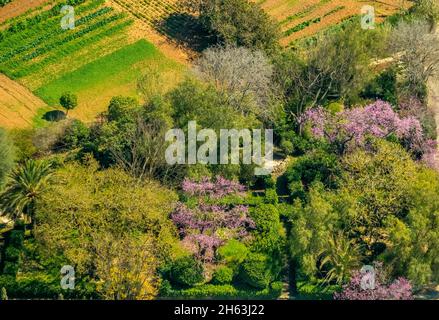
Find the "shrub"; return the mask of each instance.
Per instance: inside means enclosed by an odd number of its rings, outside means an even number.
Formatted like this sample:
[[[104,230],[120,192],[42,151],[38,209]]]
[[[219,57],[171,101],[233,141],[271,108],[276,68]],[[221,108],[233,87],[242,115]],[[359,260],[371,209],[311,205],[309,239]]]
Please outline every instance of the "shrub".
[[[18,267],[17,263],[8,261],[7,260],[4,264],[3,273],[6,275],[14,276],[16,275],[18,271]]]
[[[6,288],[2,287],[1,291],[0,300],[8,300],[7,292]]]
[[[247,256],[250,250],[242,243],[237,240],[233,239],[230,240],[223,246],[218,249],[218,253],[219,259],[223,261],[230,267],[235,270],[236,270],[242,262]]]
[[[269,204],[277,205],[278,203],[278,197],[277,193],[275,189],[267,189],[265,193],[264,203]]]
[[[212,283],[213,282],[215,284],[228,284],[232,282],[233,278],[233,273],[234,273],[232,269],[226,266],[222,266],[218,268],[214,271]]]
[[[171,280],[177,284],[185,286],[193,286],[203,281],[204,279],[203,272],[204,272],[202,264],[195,259],[195,257],[187,256],[176,260],[173,264],[170,271],[170,276]]]
[[[135,98],[121,96],[117,96],[112,98],[109,105],[108,110],[108,121],[117,121],[128,120],[130,113],[126,111],[134,110],[138,106],[138,102]]]
[[[9,237],[9,245],[13,246],[17,248],[21,248],[23,246],[24,238],[24,232],[20,230],[15,230],[13,231],[12,231]]]
[[[188,289],[168,291],[166,295],[161,295],[166,297],[182,299],[233,299],[231,298],[240,299],[277,299],[280,295],[282,287],[282,283],[275,282],[270,288],[265,288],[262,290],[241,290],[229,284],[220,285],[208,284],[194,287]]]
[[[267,288],[270,283],[272,279],[268,264],[268,259],[266,255],[257,253],[250,253],[241,266],[240,273],[239,277],[242,282],[252,287],[259,289],[263,289]]]
[[[342,292],[333,294],[335,299],[344,300],[413,300],[412,285],[407,279],[401,277],[391,282],[387,279],[385,274],[382,269],[382,265],[379,263],[375,263],[375,270],[373,286],[367,290],[363,288],[362,283],[366,275],[359,271],[355,272],[349,283],[344,286]]]
[[[8,261],[12,262],[16,262],[19,260],[20,254],[20,250],[15,247],[9,245],[5,251],[5,259]]]
[[[66,127],[64,135],[61,140],[61,145],[62,143],[63,148],[70,149],[74,149],[82,146],[87,143],[89,138],[90,132],[89,128],[83,123],[80,121],[75,119]]]

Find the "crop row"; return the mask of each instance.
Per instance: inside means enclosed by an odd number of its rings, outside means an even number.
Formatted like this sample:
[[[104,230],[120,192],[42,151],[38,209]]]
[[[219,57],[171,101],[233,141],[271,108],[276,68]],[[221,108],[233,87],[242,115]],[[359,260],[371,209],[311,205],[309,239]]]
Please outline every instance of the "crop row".
[[[39,56],[52,50],[52,49],[65,44],[66,43],[74,40],[96,30],[100,28],[105,25],[122,18],[124,16],[121,14],[117,14],[103,19],[92,25],[90,25],[83,29],[75,33],[71,33],[66,37],[59,40],[55,42],[39,48],[33,52],[23,57],[23,61],[31,60]]]
[[[13,58],[18,55],[29,50],[37,47],[45,42],[52,40],[57,36],[62,35],[68,32],[59,27],[59,21],[56,21],[56,23],[52,23],[52,25],[46,27],[45,33],[41,34],[30,42],[24,44],[19,47],[14,49],[10,48],[8,52],[0,56],[0,63],[2,63]],[[107,7],[104,7],[92,13],[77,20],[75,25],[78,27],[102,15],[104,15],[113,10]],[[36,51],[41,50],[37,49]]]
[[[342,6],[338,6],[325,13],[323,16],[308,20],[305,21],[289,29],[284,32],[284,36],[287,37],[294,33],[298,32],[308,27],[313,24],[319,23],[320,22],[325,18],[338,12],[344,9],[346,7]]]
[[[296,13],[288,17],[279,23],[282,25],[285,25],[297,19],[300,19],[305,17],[311,13],[316,9],[329,2],[329,0],[323,0],[318,3],[305,7],[303,10]]]
[[[7,74],[14,78],[20,78],[41,72],[46,66],[59,61],[64,57],[79,51],[85,47],[120,32],[131,24],[133,20],[123,20],[122,22],[108,26],[108,28],[101,27],[98,32],[93,33],[88,37],[82,37],[78,38],[74,41],[64,44],[66,45],[61,46],[50,52],[50,55],[40,61],[27,64],[13,65],[9,65],[2,68]]]

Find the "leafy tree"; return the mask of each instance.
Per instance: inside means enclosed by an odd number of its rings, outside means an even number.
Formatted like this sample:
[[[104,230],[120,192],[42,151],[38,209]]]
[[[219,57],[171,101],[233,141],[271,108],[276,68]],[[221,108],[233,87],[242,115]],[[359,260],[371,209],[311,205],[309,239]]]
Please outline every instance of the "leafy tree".
[[[229,104],[227,96],[218,91],[211,85],[206,85],[189,79],[181,84],[169,95],[170,102],[174,110],[173,116],[175,123],[178,128],[186,128],[189,121],[196,121],[201,128],[209,128],[218,131],[222,129],[234,128],[238,129],[245,128],[257,128],[261,126],[254,114],[250,113],[243,114],[240,110],[249,110],[246,106],[242,105],[238,108]],[[247,102],[243,100],[243,105]]]
[[[116,236],[109,234],[105,234],[101,236],[93,236],[97,259],[95,263],[96,265],[96,275],[99,280],[97,283],[97,291],[104,299],[113,300],[149,300],[154,298],[157,294],[157,287],[158,277],[156,270],[158,263],[156,248],[151,237],[145,236],[138,238],[134,236]]]
[[[297,159],[287,170],[285,175],[289,184],[288,186],[290,190],[293,199],[298,198],[305,200],[307,192],[314,183],[318,181],[323,183],[328,188],[336,188],[338,185],[341,172],[341,169],[339,165],[339,160],[335,155],[320,149],[317,149]]]
[[[415,6],[412,7],[411,10],[414,14],[414,16],[422,20],[427,20],[431,27],[433,32],[436,30],[437,25],[439,21],[439,4],[434,0],[416,0],[415,2]]]
[[[253,239],[250,246],[251,250],[254,252],[262,253],[266,255],[269,262],[269,268],[272,279],[276,279],[286,264],[284,252],[285,252],[286,237],[285,230],[280,220],[279,212],[277,206],[270,204],[260,204],[250,209],[250,215],[256,227],[252,233]]]
[[[374,137],[390,139],[395,136],[409,150],[418,158],[425,157],[427,160],[431,154],[435,152],[435,143],[424,136],[423,130],[420,121],[413,116],[403,118],[395,111],[389,103],[381,101],[377,101],[364,107],[355,108],[333,114],[321,108],[312,109],[307,111],[303,116],[303,123],[309,125],[313,135],[318,138],[324,138],[335,147],[337,153],[342,154],[358,146],[366,146],[369,137]]]
[[[109,121],[117,121],[121,122],[125,120],[125,121],[129,121],[130,112],[136,109],[139,105],[136,99],[130,97],[118,96],[112,98],[108,107],[107,117]]]
[[[116,164],[138,179],[159,179],[166,181],[168,176],[174,176],[174,168],[166,164],[164,156],[167,145],[164,140],[166,131],[172,127],[172,119],[170,115],[170,106],[161,96],[153,99],[144,107],[139,107],[135,99],[127,97],[114,97],[111,101],[108,110],[104,115],[104,120],[91,128],[89,143],[83,146],[84,152],[92,152],[102,166],[107,167]]]
[[[8,137],[6,132],[0,127],[0,191],[8,175],[14,164],[14,150],[13,145],[11,141]]]
[[[204,273],[203,265],[196,259],[190,256],[186,256],[175,261],[172,266],[170,272],[170,278],[176,283],[185,286],[193,286],[203,281],[204,280],[203,271]]]
[[[42,193],[46,191],[50,184],[52,179],[52,173],[51,164],[45,161],[33,160],[26,160],[24,163],[13,170],[10,176],[10,180],[7,184],[5,189],[0,195],[0,205],[3,212],[7,215],[15,219],[20,219],[24,217],[30,220],[30,222],[35,224],[35,213],[37,202],[41,199]]]
[[[259,49],[271,53],[278,50],[279,30],[275,22],[269,16],[266,12],[261,9],[259,5],[245,0],[186,0],[185,3],[187,8],[198,16],[203,26],[210,32],[217,37],[219,42],[229,45],[242,46],[252,49]]]
[[[93,160],[89,160],[85,167],[72,162],[56,172],[55,181],[44,194],[38,203],[36,217],[37,225],[36,240],[40,247],[40,254],[50,259],[61,256],[63,261],[75,266],[76,273],[82,277],[90,279],[89,284],[95,286],[102,297],[112,299],[151,299],[155,294],[158,287],[157,267],[167,260],[172,259],[179,250],[175,229],[168,217],[175,204],[176,196],[173,192],[152,181],[143,183],[119,169],[98,170],[98,164]]]
[[[239,110],[250,110],[243,106],[238,109],[228,102],[227,96],[218,91],[211,85],[202,83],[192,80],[187,80],[179,85],[176,89],[169,94],[169,101],[174,111],[173,116],[175,128],[182,128],[187,134],[188,121],[197,121],[197,130],[206,129],[213,129],[220,138],[220,129],[256,129],[262,126],[261,122],[254,113],[248,113],[244,114]],[[242,165],[210,165],[206,166],[212,176],[220,175],[230,179],[238,178],[242,181],[246,181],[250,180],[255,176],[247,174],[255,167],[251,165],[240,164]],[[194,168],[188,168],[189,171]],[[221,150],[218,146],[217,150]]]
[[[60,104],[65,110],[66,108],[66,115],[68,115],[68,112],[76,108],[78,104],[76,95],[70,92],[66,92],[62,94],[60,98]]]
[[[365,32],[359,27],[355,26],[341,32],[328,33],[320,36],[314,44],[303,48],[298,52],[286,52],[278,56],[275,60],[276,71],[275,75],[276,81],[282,90],[288,114],[296,123],[299,132],[301,132],[300,121],[300,115],[308,109],[321,105],[325,105],[329,101],[345,100],[349,104],[356,103],[359,94],[373,75],[370,69],[370,61],[383,50],[378,44],[383,43],[381,31]]]
[[[414,162],[407,153],[396,144],[377,140],[367,150],[358,150],[342,159],[342,178],[339,189],[325,190],[320,182],[310,188],[306,203],[296,201],[291,219],[290,249],[297,268],[298,273],[310,278],[324,279],[327,275],[334,280],[341,281],[346,278],[347,271],[359,263],[370,263],[379,258],[386,261],[394,276],[406,276],[417,285],[436,281],[438,275],[436,266],[438,257],[437,218],[434,213],[438,203],[438,174]],[[330,241],[336,235],[337,240]]]
[[[252,253],[242,262],[240,272],[239,279],[249,286],[259,289],[265,289],[273,280],[269,264],[269,260],[267,256],[263,254],[259,253]]]

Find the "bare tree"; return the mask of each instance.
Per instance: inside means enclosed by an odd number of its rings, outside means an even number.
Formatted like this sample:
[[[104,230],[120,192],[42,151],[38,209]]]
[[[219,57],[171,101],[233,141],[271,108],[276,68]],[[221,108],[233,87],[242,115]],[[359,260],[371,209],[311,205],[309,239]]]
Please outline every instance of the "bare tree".
[[[409,22],[403,21],[399,23],[392,33],[390,40],[390,46],[398,62],[407,84],[407,89],[413,92],[419,92],[419,89],[424,87],[431,77],[438,74],[439,68],[439,40],[437,35],[431,32],[430,22],[422,20],[416,20]]]
[[[126,132],[125,139],[126,143],[122,146],[118,145],[113,145],[111,151],[118,165],[132,175],[140,180],[147,178],[156,178],[160,175],[166,175],[166,170],[170,169],[165,162],[165,151],[167,147],[165,140],[165,127],[161,125],[160,120],[148,122],[139,115],[134,129]]]
[[[227,97],[228,103],[236,109],[244,114],[252,112],[263,119],[269,119],[272,115],[272,107],[275,94],[273,81],[273,67],[263,52],[259,51],[253,51],[244,47],[226,46],[224,47],[219,46],[206,49],[195,64],[195,69],[200,78],[213,84],[217,90],[223,93]]]

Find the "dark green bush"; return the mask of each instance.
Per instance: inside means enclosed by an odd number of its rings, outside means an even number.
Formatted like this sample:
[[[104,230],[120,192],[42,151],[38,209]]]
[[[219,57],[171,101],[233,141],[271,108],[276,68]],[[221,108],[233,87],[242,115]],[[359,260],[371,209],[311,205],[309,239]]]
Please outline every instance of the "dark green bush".
[[[19,259],[21,250],[17,248],[12,246],[8,246],[5,251],[5,260],[11,262],[17,262]]]
[[[186,286],[193,286],[203,281],[204,279],[203,272],[204,272],[202,264],[193,257],[188,256],[179,259],[174,262],[171,268],[170,273],[170,277],[171,281],[179,285]]]
[[[278,197],[277,193],[275,189],[267,189],[265,193],[264,202],[268,204],[278,205]]]
[[[241,265],[240,271],[239,278],[242,282],[252,287],[259,289],[266,289],[272,280],[270,269],[268,263],[268,259],[266,255],[257,253],[251,253]]]
[[[14,247],[16,248],[20,248],[23,246],[24,240],[24,232],[20,230],[15,230],[13,231],[12,231],[9,237],[9,245]]]
[[[208,284],[194,287],[188,289],[167,291],[167,295],[161,294],[162,297],[178,299],[277,299],[280,295],[283,284],[275,282],[270,288],[266,288],[262,290],[241,290],[229,284],[219,285]]]
[[[7,261],[4,263],[3,274],[7,275],[14,276],[17,274],[18,270],[18,266],[16,262],[8,261]]]
[[[316,151],[309,153],[295,161],[287,170],[286,174],[292,198],[299,198],[305,201],[305,194],[312,183],[319,181],[329,188],[336,188],[338,184],[338,180],[340,173],[339,161],[335,155],[322,150],[316,150]]]

